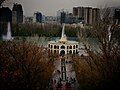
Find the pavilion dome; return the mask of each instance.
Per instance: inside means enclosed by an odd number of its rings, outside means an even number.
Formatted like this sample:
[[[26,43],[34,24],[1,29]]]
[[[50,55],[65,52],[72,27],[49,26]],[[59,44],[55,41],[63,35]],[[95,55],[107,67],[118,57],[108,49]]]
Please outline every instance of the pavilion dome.
[[[61,38],[60,39],[56,41],[57,40],[53,41],[55,40],[51,41],[49,41],[48,44],[49,51],[52,53],[59,53],[60,55],[67,54],[77,54],[78,52],[78,42],[74,41],[67,40],[67,36],[65,34],[65,24],[63,24],[62,33],[61,34]]]

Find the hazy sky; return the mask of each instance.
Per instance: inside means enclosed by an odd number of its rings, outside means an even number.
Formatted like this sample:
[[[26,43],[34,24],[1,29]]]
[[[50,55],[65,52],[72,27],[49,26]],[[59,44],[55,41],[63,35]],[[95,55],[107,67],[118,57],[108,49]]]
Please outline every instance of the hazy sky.
[[[72,8],[75,6],[88,6],[97,7],[101,7],[108,6],[106,7],[111,6],[120,6],[120,0],[9,0],[11,1],[7,2],[7,5],[11,6],[11,8],[14,2],[16,3],[17,2],[21,4],[22,4],[24,11],[24,15],[28,16],[32,16],[35,11],[39,11],[43,13],[45,15],[54,15],[54,16],[56,15],[56,11],[62,9],[66,9],[70,11],[71,12],[72,12]]]

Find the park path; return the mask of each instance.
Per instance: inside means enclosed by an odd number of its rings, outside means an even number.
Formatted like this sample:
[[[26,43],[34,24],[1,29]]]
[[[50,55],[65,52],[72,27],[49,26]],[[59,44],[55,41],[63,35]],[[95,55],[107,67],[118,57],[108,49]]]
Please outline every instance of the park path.
[[[59,59],[54,62],[55,67],[55,71],[54,71],[51,83],[51,89],[49,90],[79,90],[78,87],[78,82],[77,81],[75,72],[73,66],[72,60],[70,58],[63,56],[64,57],[60,56]]]

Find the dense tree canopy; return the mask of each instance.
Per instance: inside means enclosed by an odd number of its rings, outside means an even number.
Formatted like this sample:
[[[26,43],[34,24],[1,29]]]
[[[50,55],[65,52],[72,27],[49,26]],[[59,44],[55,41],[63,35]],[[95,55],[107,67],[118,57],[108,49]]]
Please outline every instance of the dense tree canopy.
[[[52,57],[52,54],[46,53],[48,52],[45,48],[41,47],[39,47],[36,45],[31,44],[26,42],[22,43],[21,42],[17,42],[11,41],[13,42],[7,41],[9,42],[1,42],[0,45],[0,90],[39,90],[48,90],[49,82],[51,77],[54,70],[53,61],[50,60],[50,57]]]
[[[50,24],[44,24],[46,25],[38,24],[22,24],[16,25],[18,24],[13,24],[12,27],[12,35],[15,36],[31,36],[35,34],[39,35],[39,36],[54,37],[60,37],[61,35],[62,27],[60,25]],[[78,30],[76,28],[72,27],[70,27],[66,26],[65,28],[65,32],[68,37],[77,37],[77,34]]]

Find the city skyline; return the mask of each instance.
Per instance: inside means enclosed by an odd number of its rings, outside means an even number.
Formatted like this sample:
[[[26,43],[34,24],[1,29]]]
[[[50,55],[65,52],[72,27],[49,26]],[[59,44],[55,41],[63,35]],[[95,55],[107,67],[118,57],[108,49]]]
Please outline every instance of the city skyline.
[[[71,12],[72,12],[73,7],[78,6],[93,7],[99,7],[97,8],[105,7],[120,6],[119,4],[120,2],[119,0],[110,0],[112,1],[106,0],[100,0],[102,1],[98,0],[53,0],[49,1],[45,0],[33,0],[35,1],[31,0],[10,0],[9,2],[8,0],[6,6],[9,6],[11,9],[13,5],[13,3],[18,3],[22,4],[25,17],[26,16],[32,16],[34,12],[38,11],[43,13],[45,15],[51,16],[55,16],[57,11],[62,9],[66,9]]]

